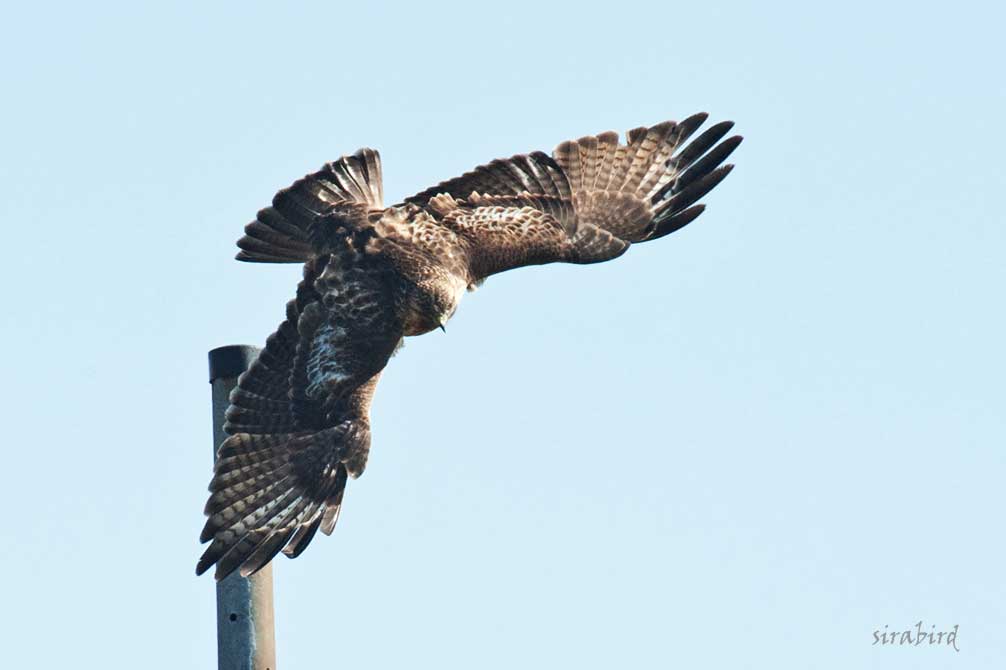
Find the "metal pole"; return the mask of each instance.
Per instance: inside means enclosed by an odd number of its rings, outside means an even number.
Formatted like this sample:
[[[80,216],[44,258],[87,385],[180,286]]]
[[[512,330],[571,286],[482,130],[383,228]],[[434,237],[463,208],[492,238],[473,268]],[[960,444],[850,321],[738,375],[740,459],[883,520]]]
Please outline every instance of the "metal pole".
[[[248,579],[234,573],[217,583],[218,670],[275,670],[275,651],[272,565],[270,564]],[[214,460],[219,446],[227,436],[223,431],[224,416],[229,404],[229,396],[239,376],[259,354],[259,348],[245,345],[232,345],[214,349],[209,352],[209,372],[212,396]]]

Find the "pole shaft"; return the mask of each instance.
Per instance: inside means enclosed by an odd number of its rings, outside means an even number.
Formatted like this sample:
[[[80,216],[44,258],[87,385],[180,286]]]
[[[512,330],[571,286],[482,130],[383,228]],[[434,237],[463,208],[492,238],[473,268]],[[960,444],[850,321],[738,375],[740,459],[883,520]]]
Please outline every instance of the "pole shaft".
[[[275,650],[272,565],[270,564],[248,579],[235,572],[217,583],[217,614],[218,670],[275,670]],[[209,355],[210,381],[212,388],[214,461],[219,446],[227,436],[223,431],[224,417],[229,404],[229,396],[237,381],[238,376],[248,367],[258,354],[258,348],[244,345],[233,345],[210,350]]]

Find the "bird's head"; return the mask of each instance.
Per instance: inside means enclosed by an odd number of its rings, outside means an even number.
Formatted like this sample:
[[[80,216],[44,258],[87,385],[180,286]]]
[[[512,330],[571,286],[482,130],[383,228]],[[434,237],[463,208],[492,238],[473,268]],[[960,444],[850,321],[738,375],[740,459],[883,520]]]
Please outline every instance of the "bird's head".
[[[445,326],[448,320],[452,317],[458,306],[458,293],[449,282],[433,280],[427,283],[420,283],[416,285],[409,301],[409,315],[406,325],[406,335],[425,333],[439,328],[446,332]]]

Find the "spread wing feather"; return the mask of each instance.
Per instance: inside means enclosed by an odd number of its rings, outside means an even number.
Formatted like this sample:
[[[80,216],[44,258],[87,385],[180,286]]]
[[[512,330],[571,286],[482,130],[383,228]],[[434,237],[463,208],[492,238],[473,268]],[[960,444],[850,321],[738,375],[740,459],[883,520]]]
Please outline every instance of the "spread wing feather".
[[[704,206],[694,204],[727,176],[733,166],[722,164],[741,142],[740,135],[721,141],[734,124],[725,121],[712,126],[689,144],[685,144],[708,117],[702,112],[677,123],[669,121],[628,131],[624,145],[612,131],[561,143],[550,156],[540,152],[497,160],[407,198],[405,203],[426,208],[467,239],[472,249],[470,274],[474,280],[518,266],[559,261],[589,264],[611,259],[623,254],[630,244],[656,239],[683,227],[702,213]],[[444,196],[450,196],[450,206],[445,206]]]
[[[296,298],[287,305],[287,316],[248,371],[241,376],[231,398],[225,428],[231,435],[220,447],[205,511],[208,517],[200,541],[211,542],[196,567],[199,575],[215,564],[217,580],[235,571],[247,576],[264,567],[280,550],[292,557],[302,553],[319,529],[329,534],[334,528],[349,476],[358,477],[365,468],[370,443],[369,406],[379,375],[402,336],[387,268],[356,249],[351,236],[342,238],[343,247],[309,261]]]
[[[236,258],[241,261],[275,263],[304,262],[318,255],[311,238],[311,227],[319,218],[346,218],[345,214],[381,210],[383,206],[382,172],[379,154],[376,150],[364,148],[352,155],[324,165],[320,170],[297,181],[289,187],[278,192],[271,206],[259,211],[256,220],[246,226],[244,236],[237,242],[240,250]]]

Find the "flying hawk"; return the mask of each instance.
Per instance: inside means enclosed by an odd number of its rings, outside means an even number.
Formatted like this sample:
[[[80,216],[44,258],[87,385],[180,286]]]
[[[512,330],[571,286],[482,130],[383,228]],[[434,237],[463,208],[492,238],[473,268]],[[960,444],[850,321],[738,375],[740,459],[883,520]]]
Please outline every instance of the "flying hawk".
[[[405,336],[420,335],[445,326],[465,293],[491,275],[522,266],[559,262],[586,264],[615,259],[633,244],[657,239],[680,229],[701,214],[705,205],[694,204],[728,175],[733,165],[720,165],[742,140],[739,135],[723,140],[733,123],[716,123],[686,144],[707,118],[703,112],[676,123],[671,121],[629,131],[624,146],[613,131],[562,143],[550,155],[539,151],[494,161],[384,208],[379,154],[370,148],[337,160],[277,193],[270,207],[261,210],[240,239],[238,261],[304,264],[304,276],[281,324],[232,392],[225,427],[230,436],[219,447],[201,542],[213,540],[197,564],[197,575],[216,565],[217,580],[237,570],[246,576],[262,568],[281,550],[292,558],[303,552],[318,530],[333,532],[349,477],[360,477],[366,465],[370,443],[369,407],[380,373]]]

